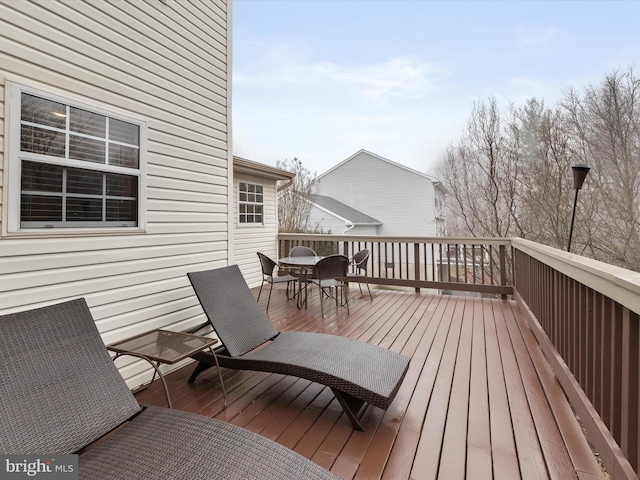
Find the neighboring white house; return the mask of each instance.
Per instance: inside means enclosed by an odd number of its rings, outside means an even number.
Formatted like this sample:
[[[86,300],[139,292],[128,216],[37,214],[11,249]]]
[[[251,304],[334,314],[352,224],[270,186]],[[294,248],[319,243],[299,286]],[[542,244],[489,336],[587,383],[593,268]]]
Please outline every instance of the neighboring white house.
[[[234,238],[234,260],[239,266],[250,287],[260,285],[262,281],[262,273],[257,253],[259,251],[274,259],[277,259],[277,240],[278,230],[277,207],[277,183],[280,179],[286,181],[280,189],[287,188],[295,176],[295,173],[290,172],[234,156],[234,216],[233,220]]]
[[[105,343],[160,327],[183,329],[206,321],[185,273],[223,266],[235,261],[233,247],[233,166],[231,150],[231,3],[223,0],[201,1],[121,0],[113,2],[1,0],[0,5],[0,202],[0,314],[7,313],[85,296]],[[120,368],[130,387],[142,383],[141,373],[149,368],[144,362],[133,360]]]
[[[337,234],[348,233],[352,235],[419,236],[444,236],[446,227],[444,212],[446,189],[435,177],[419,172],[368,151],[360,150],[317,178],[318,194],[314,202],[309,221],[310,226],[318,226],[322,231]]]

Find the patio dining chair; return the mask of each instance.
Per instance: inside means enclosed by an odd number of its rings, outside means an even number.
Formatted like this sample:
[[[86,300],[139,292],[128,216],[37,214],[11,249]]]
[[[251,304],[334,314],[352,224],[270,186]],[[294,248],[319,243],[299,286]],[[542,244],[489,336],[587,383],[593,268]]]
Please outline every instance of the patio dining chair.
[[[295,298],[295,286],[298,280],[298,278],[289,274],[285,275],[275,275],[276,271],[277,263],[266,255],[260,252],[257,252],[261,265],[263,277],[258,296],[258,301],[259,301],[264,283],[270,283],[269,295],[266,308],[268,312],[273,286],[274,284],[281,283],[287,283],[286,295],[288,300]]]
[[[325,294],[335,300],[336,308],[340,305],[346,305],[347,309],[347,314],[349,314],[348,294],[348,286],[345,280],[347,276],[350,262],[346,256],[342,255],[332,255],[324,258],[317,262],[314,268],[310,282],[317,285],[319,290],[321,310],[322,317],[324,318],[323,298]]]
[[[347,273],[347,280],[355,279],[358,283],[361,295],[362,293],[362,289],[361,282],[363,279],[366,284],[371,301],[373,299],[367,277],[367,265],[370,255],[370,251],[367,249],[363,249],[358,252],[352,257],[350,262],[353,270]]]
[[[317,254],[314,250],[309,247],[305,246],[295,246],[289,251],[289,255],[287,255],[291,257],[310,256],[317,256]]]
[[[0,452],[5,455],[35,455],[58,466],[59,455],[78,454],[78,478],[126,480],[150,478],[184,480],[197,478],[275,480],[288,478],[337,479],[334,475],[302,456],[272,441],[234,425],[192,413],[158,407],[140,407],[108,353],[85,301],[80,299],[27,311],[0,316],[0,369],[2,376],[0,394]]]
[[[187,274],[207,317],[224,346],[224,350],[216,353],[219,365],[226,368],[269,372],[295,376],[313,381],[330,387],[356,430],[364,430],[357,416],[366,403],[385,409],[389,407],[397,392],[408,368],[410,358],[375,345],[334,335],[306,332],[280,332],[275,329],[255,299],[237,265]],[[193,382],[200,373],[215,365],[214,354],[202,352],[192,357],[200,362],[188,381]]]
[[[290,249],[288,256],[291,257],[316,257],[317,253],[311,248],[307,246],[296,246]],[[292,269],[292,273],[300,278],[300,281],[303,282],[307,281],[312,272],[312,269],[296,268],[297,269]]]

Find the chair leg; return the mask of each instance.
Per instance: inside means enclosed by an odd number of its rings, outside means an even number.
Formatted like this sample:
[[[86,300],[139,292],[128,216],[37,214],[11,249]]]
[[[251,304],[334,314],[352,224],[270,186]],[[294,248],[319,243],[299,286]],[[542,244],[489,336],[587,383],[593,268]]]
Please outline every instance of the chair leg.
[[[287,300],[290,300],[295,299],[295,282],[291,281],[287,281],[287,288],[286,292]]]
[[[366,284],[370,297],[370,299],[373,300],[372,294],[370,289],[367,277],[366,276],[364,277]]]
[[[262,288],[264,284],[264,277],[262,283],[263,284],[261,284],[258,297],[257,299],[258,303],[261,295]]]
[[[365,401],[348,394],[332,388],[335,396],[338,400],[347,416],[356,430],[360,431],[364,431],[364,429],[358,418],[358,414],[365,403]]]
[[[267,304],[266,309],[267,312],[268,310],[273,287],[273,282],[271,282],[270,287],[269,295]]]
[[[198,364],[192,373],[188,381],[188,383],[194,383],[194,382],[199,374],[203,372],[214,365],[207,363],[201,361],[200,360]]]
[[[318,284],[319,291],[319,295],[321,307],[321,312],[322,318],[324,318],[323,303],[323,288],[319,285]]]
[[[348,295],[348,289],[346,284],[342,287],[344,298],[345,296],[345,302],[347,309],[347,313],[349,316],[350,312],[349,310]]]

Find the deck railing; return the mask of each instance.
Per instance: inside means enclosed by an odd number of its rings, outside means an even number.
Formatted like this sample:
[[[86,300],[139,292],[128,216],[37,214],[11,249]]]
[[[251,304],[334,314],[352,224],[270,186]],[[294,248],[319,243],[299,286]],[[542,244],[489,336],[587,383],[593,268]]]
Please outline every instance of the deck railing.
[[[515,263],[515,290],[517,299],[566,394],[613,478],[636,478],[640,459],[640,321],[640,274],[520,239],[513,239]]]
[[[371,251],[368,274],[371,284],[440,289],[444,294],[448,291],[468,291],[486,294],[512,295],[519,305],[574,409],[612,478],[636,478],[640,462],[640,274],[521,239],[461,238],[438,237],[433,238],[327,235],[279,234],[279,255],[284,256],[294,245],[308,245],[322,255],[341,253],[351,256],[360,249],[367,248]]]
[[[350,257],[358,251],[366,248],[371,252],[368,269],[369,282],[374,284],[405,287],[437,289],[447,291],[469,291],[490,294],[509,295],[513,293],[512,283],[513,275],[510,239],[481,238],[407,237],[288,234],[279,234],[279,257],[285,256],[293,246],[308,245],[320,255],[343,254]]]

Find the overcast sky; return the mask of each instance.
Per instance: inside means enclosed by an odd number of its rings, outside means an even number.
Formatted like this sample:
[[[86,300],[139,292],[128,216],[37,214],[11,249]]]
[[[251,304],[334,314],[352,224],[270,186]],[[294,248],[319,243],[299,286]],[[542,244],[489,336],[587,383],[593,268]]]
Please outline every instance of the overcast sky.
[[[233,118],[234,154],[274,166],[276,161],[297,157],[308,170],[321,174],[362,148],[422,172],[430,172],[451,142],[455,142],[467,122],[472,101],[493,95],[503,102],[513,101],[517,106],[534,96],[553,106],[567,88],[599,82],[605,73],[640,63],[640,1],[513,1],[291,0],[233,0]]]

